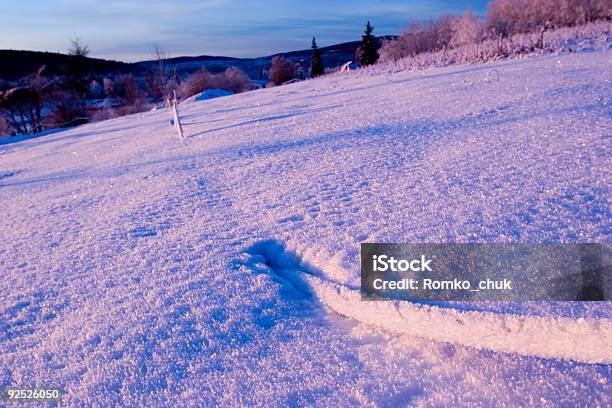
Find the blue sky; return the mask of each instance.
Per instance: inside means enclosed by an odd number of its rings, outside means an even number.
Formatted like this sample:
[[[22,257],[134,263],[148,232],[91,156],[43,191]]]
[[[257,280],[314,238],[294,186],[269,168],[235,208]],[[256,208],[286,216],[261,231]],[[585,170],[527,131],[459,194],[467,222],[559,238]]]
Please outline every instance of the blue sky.
[[[395,34],[412,19],[423,20],[447,13],[459,14],[468,9],[483,15],[488,0],[372,1],[315,0],[303,1],[211,0],[207,1],[183,0],[0,0],[0,21],[0,49],[22,49],[56,51],[66,51],[71,38],[79,37],[90,46],[92,56],[129,61],[150,59],[153,44],[158,43],[170,56],[207,54],[241,57],[254,57],[309,47],[311,37],[315,35],[321,46],[359,39],[366,20],[371,19],[376,35]]]

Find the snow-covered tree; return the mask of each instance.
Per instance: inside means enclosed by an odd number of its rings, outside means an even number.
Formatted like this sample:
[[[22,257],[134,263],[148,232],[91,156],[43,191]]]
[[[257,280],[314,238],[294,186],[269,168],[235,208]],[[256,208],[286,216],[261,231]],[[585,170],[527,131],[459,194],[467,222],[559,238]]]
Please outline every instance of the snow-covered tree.
[[[473,12],[470,11],[455,20],[452,29],[452,35],[450,45],[454,47],[478,43],[480,41],[482,34],[482,29],[480,20]]]
[[[600,19],[612,19],[612,2],[608,0],[492,0],[487,10],[485,25],[488,32],[493,35],[509,36],[514,34],[532,32],[537,32],[543,28],[547,29],[564,26],[570,26]]]

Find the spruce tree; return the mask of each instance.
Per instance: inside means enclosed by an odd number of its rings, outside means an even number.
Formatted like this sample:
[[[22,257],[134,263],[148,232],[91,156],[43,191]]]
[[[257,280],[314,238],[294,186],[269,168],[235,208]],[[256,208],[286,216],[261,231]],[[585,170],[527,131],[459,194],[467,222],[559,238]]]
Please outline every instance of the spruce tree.
[[[90,79],[89,66],[89,61],[87,57],[89,53],[89,49],[87,45],[83,44],[79,38],[77,38],[71,41],[71,47],[68,52],[69,56],[68,62],[64,68],[65,77],[63,83],[64,87],[71,91],[75,91],[80,95],[84,97],[87,92],[88,83]]]
[[[365,32],[362,38],[360,49],[360,56],[359,54],[360,64],[363,66],[374,64],[378,59],[378,41],[376,37],[372,34],[373,28],[368,20],[366,27]]]
[[[312,43],[312,55],[310,69],[310,77],[313,78],[324,74],[324,66],[321,57],[320,52],[317,46],[315,38],[313,36]]]

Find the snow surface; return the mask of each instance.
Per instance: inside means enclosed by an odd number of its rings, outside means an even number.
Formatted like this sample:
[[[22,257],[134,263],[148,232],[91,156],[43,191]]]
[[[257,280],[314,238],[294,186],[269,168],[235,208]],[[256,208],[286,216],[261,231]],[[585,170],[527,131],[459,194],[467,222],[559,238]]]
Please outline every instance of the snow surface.
[[[187,101],[197,102],[211,99],[219,97],[228,96],[233,94],[227,90],[219,89],[208,89],[194,96],[187,99]]]
[[[612,372],[612,303],[574,303],[474,304],[441,307],[391,302],[359,302],[359,242],[610,242],[610,65],[612,53],[604,51],[366,77],[350,73],[179,106],[187,140],[179,141],[166,109],[128,116],[0,146],[0,198],[2,205],[0,252],[0,386],[61,386],[69,406],[208,406],[212,405],[333,406],[466,406],[610,406]]]

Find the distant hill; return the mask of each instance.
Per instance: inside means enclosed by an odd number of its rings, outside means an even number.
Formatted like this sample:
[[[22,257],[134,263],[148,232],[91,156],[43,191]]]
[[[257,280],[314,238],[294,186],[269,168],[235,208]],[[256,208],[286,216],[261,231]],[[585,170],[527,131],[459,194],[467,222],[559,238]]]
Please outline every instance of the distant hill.
[[[212,72],[219,72],[233,66],[241,69],[254,79],[258,78],[262,69],[268,67],[273,57],[280,55],[302,65],[306,70],[310,63],[311,49],[305,49],[255,58],[237,58],[222,56],[212,56],[208,55],[175,57],[167,60],[168,67],[176,69],[179,74],[192,72],[204,67]],[[40,66],[46,65],[45,75],[54,75],[61,74],[70,57],[69,55],[59,53],[18,50],[0,50],[0,61],[5,61],[0,66],[0,79],[11,81],[21,78],[38,70]],[[359,45],[360,41],[352,41],[333,45],[320,48],[323,61],[327,68],[341,65],[348,61],[354,60],[355,52]],[[130,63],[94,58],[88,58],[94,73],[127,72],[137,72],[152,66],[157,62],[152,60]],[[383,39],[392,37],[379,37]]]
[[[50,52],[46,52],[19,50],[0,50],[0,61],[4,61],[0,66],[0,79],[11,81],[18,79],[35,72],[43,65],[47,66],[45,70],[46,75],[53,75],[62,74],[64,66],[68,63],[70,56],[65,54]],[[132,64],[95,58],[87,58],[93,71],[98,73],[102,73],[120,71],[130,71],[132,68]]]
[[[261,69],[268,67],[273,57],[278,56],[282,56],[302,65],[305,69],[309,68],[311,56],[311,48],[300,50],[274,54],[262,57],[254,58],[245,58],[215,57],[206,55],[190,57],[180,57],[167,59],[169,66],[175,68],[180,72],[185,72],[194,71],[202,67],[206,67],[210,72],[218,72],[223,70],[230,66],[235,66],[241,69],[255,80],[259,76]],[[355,59],[355,53],[360,44],[360,41],[353,41],[333,45],[320,48],[323,61],[326,67],[336,67]],[[392,36],[379,37],[380,40],[395,38]],[[155,61],[145,61],[137,64],[151,64]]]

